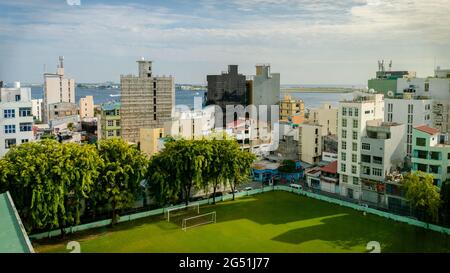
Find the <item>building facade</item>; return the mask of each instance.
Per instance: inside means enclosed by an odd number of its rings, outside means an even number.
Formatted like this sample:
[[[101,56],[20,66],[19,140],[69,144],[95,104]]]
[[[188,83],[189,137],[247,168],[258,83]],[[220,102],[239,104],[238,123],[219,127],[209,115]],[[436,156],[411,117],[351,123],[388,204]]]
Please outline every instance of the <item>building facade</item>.
[[[321,105],[321,107],[317,108],[311,110],[309,114],[308,121],[319,124],[320,125],[326,130],[326,135],[335,135],[337,134],[338,114],[338,109],[332,106],[331,104],[326,103]]]
[[[270,64],[260,64],[256,66],[256,75],[251,77],[247,82],[251,81],[251,84],[247,83],[249,98],[249,104],[254,105],[258,108],[259,114],[268,113],[264,120],[268,121],[277,122],[277,120],[271,120],[271,105],[278,105],[280,98],[280,73],[270,73]],[[258,116],[260,119],[265,117]]]
[[[369,94],[362,96],[358,96],[350,100],[346,100],[339,102],[339,106],[338,115],[339,119],[338,126],[338,172],[339,174],[341,195],[356,199],[361,199],[360,165],[361,157],[361,138],[365,135],[367,121],[377,119],[383,119],[384,115],[384,107],[383,94]]]
[[[167,122],[171,122],[172,113],[175,105],[175,86],[173,77],[159,76],[154,76],[152,70],[152,61],[142,60],[137,61],[140,75],[136,76],[131,75],[121,76],[121,135],[124,140],[128,142],[135,143],[139,143],[139,134],[141,128],[163,128]]]
[[[44,119],[42,118],[43,108],[43,99],[32,99],[32,113],[35,121],[40,121],[40,122]]]
[[[70,103],[75,104],[75,83],[74,79],[69,78],[65,77],[64,70],[64,59],[61,55],[59,58],[59,63],[56,73],[44,73],[44,91],[43,102],[44,106],[43,111],[43,120],[46,124],[50,122],[49,111],[50,113],[50,105],[53,105],[57,103]]]
[[[158,148],[160,139],[164,138],[165,137],[164,128],[141,128],[140,131],[140,150],[145,154],[150,157],[159,152]]]
[[[87,119],[95,117],[94,116],[94,103],[93,96],[85,96],[87,97],[80,98],[79,109],[80,118],[83,119],[87,118]]]
[[[317,164],[321,161],[322,151],[322,141],[323,133],[322,135],[323,127],[317,123],[305,122],[298,126],[299,135],[298,146],[298,151],[300,160],[307,163],[312,164]]]
[[[109,103],[105,103],[101,105],[101,111],[97,118],[98,119],[97,124],[98,127],[97,132],[97,136],[98,140],[102,139],[106,139],[114,137],[121,137],[121,117],[120,113],[121,105],[119,102],[111,102]]]
[[[285,96],[280,102],[280,113],[279,117],[281,122],[292,122],[296,124],[301,124],[305,119],[305,109],[303,100],[299,99],[292,99],[291,96]]]
[[[361,200],[382,205],[386,205],[385,186],[385,182],[386,176],[395,171],[399,171],[403,168],[406,155],[406,150],[401,137],[405,131],[405,125],[403,124],[388,122],[384,122],[381,120],[368,120],[366,126],[366,131],[365,136],[361,137],[360,176],[362,193]]]
[[[227,105],[228,107],[239,105],[246,107],[249,103],[249,95],[247,91],[246,80],[245,75],[238,73],[238,65],[228,65],[228,72],[224,72],[220,75],[207,75],[208,88],[206,96],[206,105],[215,105],[221,107],[216,110],[218,111],[222,111],[222,115],[219,115],[216,111],[216,128],[225,128],[226,124],[235,120],[240,117],[236,117],[234,111],[226,111]]]
[[[438,129],[430,127],[426,125],[420,125],[413,128],[413,143],[412,166],[412,171],[421,171],[427,173],[432,174],[434,178],[434,182],[436,186],[441,187],[443,182],[450,178],[450,145],[447,134],[442,134]]]
[[[13,145],[19,145],[34,140],[34,137],[32,129],[34,122],[32,113],[31,90],[30,88],[21,88],[19,82],[16,82],[12,88],[0,88],[0,157],[3,157]]]
[[[417,125],[424,124],[432,126],[432,101],[428,98],[415,96],[410,93],[406,93],[400,98],[385,98],[385,111],[384,120],[387,122],[392,122],[401,123],[406,125],[406,129],[402,138],[408,156],[410,156],[412,152],[412,137],[413,127]]]

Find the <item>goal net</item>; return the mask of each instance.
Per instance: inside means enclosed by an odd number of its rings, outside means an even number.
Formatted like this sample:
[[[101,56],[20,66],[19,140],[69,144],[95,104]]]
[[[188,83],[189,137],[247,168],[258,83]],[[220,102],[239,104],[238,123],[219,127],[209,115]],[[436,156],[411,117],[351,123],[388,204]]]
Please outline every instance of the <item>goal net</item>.
[[[193,203],[188,205],[178,206],[173,208],[169,208],[165,210],[165,217],[167,220],[169,222],[181,217],[185,217],[193,215],[198,215],[199,213],[199,204],[197,203]]]
[[[192,228],[198,226],[212,223],[216,223],[216,212],[215,211],[211,212],[186,218],[183,219],[182,224],[182,228],[185,232],[188,228]]]

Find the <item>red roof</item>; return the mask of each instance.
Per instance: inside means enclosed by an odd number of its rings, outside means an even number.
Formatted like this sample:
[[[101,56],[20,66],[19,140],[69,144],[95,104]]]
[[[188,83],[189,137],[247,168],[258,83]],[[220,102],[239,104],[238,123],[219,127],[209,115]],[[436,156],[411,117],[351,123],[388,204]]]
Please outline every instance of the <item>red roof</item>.
[[[419,126],[415,126],[414,128],[423,132],[427,133],[431,135],[435,135],[435,134],[439,133],[439,129],[433,128],[426,125],[417,125]]]
[[[337,161],[334,161],[325,166],[321,168],[321,171],[329,173],[337,173]]]

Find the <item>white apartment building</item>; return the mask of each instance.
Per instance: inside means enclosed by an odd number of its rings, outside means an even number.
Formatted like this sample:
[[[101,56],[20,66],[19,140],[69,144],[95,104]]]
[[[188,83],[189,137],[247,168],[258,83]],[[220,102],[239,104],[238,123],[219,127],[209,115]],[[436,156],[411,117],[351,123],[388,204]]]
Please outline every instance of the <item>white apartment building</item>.
[[[40,121],[42,121],[43,103],[43,99],[33,99],[31,100],[32,104],[32,114],[35,120]]]
[[[49,106],[58,103],[71,103],[75,104],[75,83],[74,79],[66,78],[64,72],[64,67],[63,58],[61,55],[59,58],[59,63],[56,73],[44,73],[44,105],[43,120],[45,123],[49,123]]]
[[[308,120],[314,123],[316,123],[320,125],[324,128],[326,136],[327,135],[335,135],[337,134],[337,130],[338,110],[336,107],[332,107],[332,105],[327,103],[321,105],[321,107],[312,109],[309,114]]]
[[[417,97],[427,97],[433,100],[431,108],[431,123],[425,123],[439,129],[441,132],[446,133],[450,132],[450,74],[448,69],[441,69],[437,67],[434,77],[420,78],[401,78],[397,79],[397,93],[410,93]]]
[[[13,88],[0,88],[0,157],[3,157],[13,145],[18,145],[34,140],[33,131],[33,117],[32,113],[31,90],[30,88],[21,88],[19,82],[16,82]]]
[[[356,199],[361,199],[360,167],[361,157],[361,139],[364,135],[366,131],[366,124],[368,120],[380,119],[384,119],[384,107],[383,94],[366,94],[357,96],[351,100],[346,100],[339,102],[338,119],[338,171],[340,178],[341,195]]]
[[[402,98],[385,98],[385,111],[384,120],[387,122],[401,123],[406,125],[406,129],[402,138],[406,151],[407,155],[411,155],[412,149],[412,135],[413,127],[420,124],[432,125],[432,100],[426,97],[419,97],[409,93],[404,93]]]
[[[366,124],[366,133],[361,139],[361,148],[360,175],[362,190],[362,200],[382,205],[386,205],[385,188],[385,178],[393,172],[398,171],[403,167],[404,161],[406,154],[405,146],[401,137],[406,130],[404,124],[393,122],[384,122],[381,120],[369,120]]]
[[[198,139],[211,133],[215,123],[215,116],[214,107],[207,107],[201,110],[192,110],[176,111],[173,118],[172,117],[172,122],[167,123],[165,127],[167,134],[176,137],[181,137],[187,139]]]
[[[79,109],[80,118],[83,119],[87,118],[87,119],[95,117],[94,116],[94,103],[93,96],[85,96],[87,97],[80,98]]]

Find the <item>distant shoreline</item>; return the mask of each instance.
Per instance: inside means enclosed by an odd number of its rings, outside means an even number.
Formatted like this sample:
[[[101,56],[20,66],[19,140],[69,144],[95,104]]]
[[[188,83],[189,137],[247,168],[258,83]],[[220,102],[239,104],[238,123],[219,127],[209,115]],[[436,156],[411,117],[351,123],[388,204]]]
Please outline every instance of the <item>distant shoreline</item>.
[[[304,88],[300,87],[298,88],[281,88],[280,93],[351,93],[357,91],[361,91],[361,89],[343,88]]]

